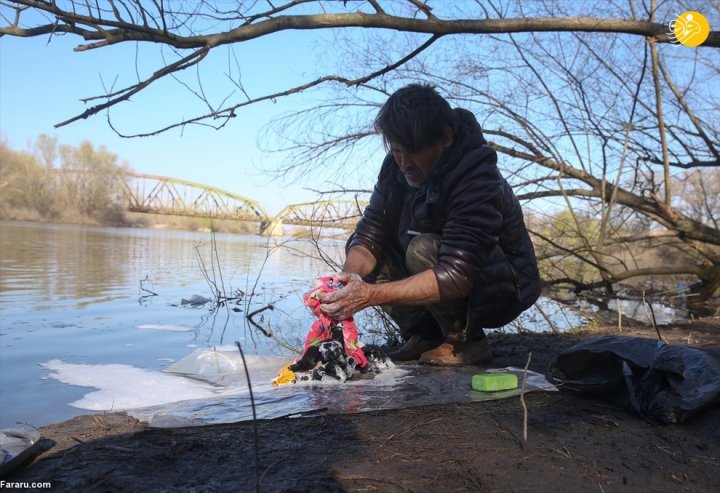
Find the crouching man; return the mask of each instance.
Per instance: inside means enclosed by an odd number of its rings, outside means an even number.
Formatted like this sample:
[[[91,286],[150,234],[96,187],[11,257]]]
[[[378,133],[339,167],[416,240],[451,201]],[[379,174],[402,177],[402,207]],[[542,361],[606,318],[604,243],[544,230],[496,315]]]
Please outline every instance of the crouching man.
[[[375,118],[375,129],[382,135],[387,151],[370,202],[349,241],[343,270],[334,277],[345,285],[343,289],[320,295],[321,310],[336,319],[342,320],[369,306],[381,306],[397,323],[406,342],[391,358],[398,361],[418,360],[424,364],[450,366],[480,364],[490,360],[491,352],[483,329],[502,326],[512,321],[538,299],[540,282],[534,250],[524,223],[521,207],[512,190],[497,168],[497,154],[485,141],[479,124],[472,113],[461,108],[452,109],[430,84],[413,84],[402,88],[390,96]]]

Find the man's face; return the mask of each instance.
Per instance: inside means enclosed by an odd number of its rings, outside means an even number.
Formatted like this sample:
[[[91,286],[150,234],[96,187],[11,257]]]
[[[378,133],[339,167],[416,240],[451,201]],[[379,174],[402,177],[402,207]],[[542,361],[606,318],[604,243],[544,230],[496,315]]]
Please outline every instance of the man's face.
[[[428,176],[438,162],[441,155],[445,148],[453,142],[452,133],[448,127],[445,138],[437,143],[414,152],[408,152],[401,146],[394,143],[390,143],[390,149],[396,162],[403,173],[407,182],[411,187],[418,188],[426,181]]]

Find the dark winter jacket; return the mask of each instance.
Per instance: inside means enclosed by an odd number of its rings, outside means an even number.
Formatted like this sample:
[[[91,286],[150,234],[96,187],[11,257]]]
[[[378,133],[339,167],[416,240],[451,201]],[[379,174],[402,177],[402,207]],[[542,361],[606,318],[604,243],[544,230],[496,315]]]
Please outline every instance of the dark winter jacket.
[[[479,124],[472,113],[462,109],[455,109],[454,141],[445,151],[421,188],[415,189],[408,185],[391,153],[384,159],[374,191],[350,245],[363,245],[380,261],[391,248],[403,255],[412,236],[419,233],[432,233],[441,235],[438,263],[433,268],[439,285],[441,302],[470,298],[468,323],[496,327],[510,322],[535,302],[539,295],[540,283],[534,250],[525,226],[520,205],[511,188],[497,168],[497,154],[485,141]]]

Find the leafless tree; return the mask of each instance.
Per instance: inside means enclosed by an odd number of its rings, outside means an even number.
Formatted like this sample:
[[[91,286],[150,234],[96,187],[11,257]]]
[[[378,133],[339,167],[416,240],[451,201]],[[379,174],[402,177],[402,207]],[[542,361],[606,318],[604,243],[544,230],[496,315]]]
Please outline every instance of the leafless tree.
[[[336,83],[353,87],[361,86],[399,67],[425,50],[440,38],[460,34],[494,35],[502,33],[543,32],[581,32],[627,34],[664,43],[670,42],[668,26],[651,18],[605,17],[555,15],[538,17],[493,15],[482,8],[482,2],[468,9],[467,15],[445,3],[416,0],[395,1],[377,0],[346,0],[339,2],[312,0],[290,0],[283,3],[255,0],[238,1],[232,4],[203,0],[195,2],[173,1],[113,0],[91,1],[5,0],[0,5],[3,24],[0,34],[21,37],[76,35],[85,41],[74,49],[80,51],[98,49],[123,43],[143,43],[164,45],[174,50],[176,57],[146,77],[139,77],[134,84],[85,99],[94,106],[57,125],[62,126],[97,114],[111,107],[125,102],[158,81],[201,63],[211,51],[223,46],[241,43],[290,30],[314,30],[372,28],[381,31],[417,33],[428,37],[413,50],[409,50],[396,60],[357,77],[326,74],[300,85],[278,92],[251,97],[244,92],[240,78],[235,81],[242,101],[224,101],[206,113],[148,132],[152,134],[197,122],[221,127],[244,106],[301,92],[321,84]],[[720,32],[712,31],[703,46],[720,47]]]
[[[324,103],[287,116],[276,123],[275,136],[286,135],[290,124],[298,126],[287,141],[293,157],[280,171],[287,174],[309,161],[348,160],[361,146],[362,136],[379,104],[394,88],[410,81],[432,81],[460,106],[468,107],[482,118],[486,134],[501,155],[505,171],[536,220],[533,231],[545,268],[544,277],[549,283],[573,285],[577,290],[605,288],[630,280],[700,280],[697,301],[717,294],[719,287],[720,234],[716,220],[720,187],[709,173],[720,165],[720,128],[713,116],[720,108],[718,96],[710,89],[718,84],[718,51],[679,50],[672,45],[660,51],[655,42],[639,43],[633,38],[572,32],[464,36],[452,42],[446,40],[358,90],[340,88]],[[412,44],[412,38],[404,45],[377,42],[363,69],[391,58]],[[531,17],[551,15],[546,4],[533,3],[535,11],[526,13],[527,3],[516,2],[512,13]],[[355,38],[347,38],[345,58],[356,45]],[[622,11],[609,4],[607,16],[622,15]],[[552,226],[565,213],[562,227]],[[488,14],[503,15],[498,7]],[[342,129],[336,121],[350,122]]]
[[[349,44],[336,43],[331,50],[346,50],[303,83],[267,94],[248,95],[239,76],[229,77],[237,91],[214,105],[199,84],[191,90],[206,103],[208,111],[137,135],[151,135],[192,124],[222,128],[246,106],[324,87],[325,101],[278,121],[273,127],[288,140],[277,145],[293,152],[281,173],[305,172],[317,162],[335,162],[334,170],[359,153],[372,134],[370,124],[376,106],[393,90],[411,80],[433,81],[455,102],[477,113],[493,146],[503,157],[504,170],[531,212],[553,216],[534,229],[542,258],[579,260],[596,274],[582,280],[556,261],[549,282],[570,282],[580,289],[611,285],[637,277],[687,275],[702,280],[701,298],[712,296],[720,287],[720,233],[712,198],[718,195],[714,183],[697,178],[696,193],[704,194],[705,209],[691,208],[673,188],[678,176],[720,166],[718,90],[720,32],[713,30],[701,48],[672,46],[667,23],[684,10],[701,10],[716,27],[720,12],[716,2],[692,3],[631,0],[624,2],[521,2],[516,0],[463,2],[397,1],[240,1],[228,8],[223,2],[72,1],[4,0],[0,5],[4,22],[0,34],[24,37],[74,35],[85,40],[75,50],[82,51],[123,43],[160,44],[174,53],[150,75],[137,77],[135,82],[86,99],[89,109],[57,125],[65,125],[131,102],[131,97],[202,63],[211,51],[290,30],[331,31],[340,39],[351,35]],[[562,210],[569,213],[563,231],[572,231],[574,243],[557,236],[548,225]],[[670,260],[646,255],[649,249],[673,253]]]

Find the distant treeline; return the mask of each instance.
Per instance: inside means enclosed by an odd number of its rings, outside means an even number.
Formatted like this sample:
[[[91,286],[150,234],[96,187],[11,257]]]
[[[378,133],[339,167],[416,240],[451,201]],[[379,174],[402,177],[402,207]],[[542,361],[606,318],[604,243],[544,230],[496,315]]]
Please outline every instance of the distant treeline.
[[[594,210],[576,211],[569,207],[526,214],[526,220],[534,242],[542,277],[550,285],[570,286],[579,291],[601,287],[607,284],[610,275],[613,283],[621,282],[641,289],[647,286],[672,288],[702,279],[710,296],[720,285],[720,274],[714,282],[719,252],[717,245],[689,243],[672,231],[656,228],[648,219],[616,206],[617,216],[606,222]],[[16,151],[0,140],[0,219],[5,219],[194,230],[239,233],[257,233],[258,225],[253,223],[131,213],[126,212],[120,187],[123,180],[107,179],[108,175],[130,172],[129,165],[102,146],[97,148],[87,140],[77,147],[57,144],[57,138],[40,135],[29,151]],[[720,217],[720,169],[685,172],[674,179],[674,189],[678,191],[673,205],[693,219],[716,228]],[[56,171],[62,168],[94,172],[61,174]],[[604,265],[605,278],[599,268],[600,263]]]
[[[85,141],[77,147],[57,143],[57,138],[41,134],[28,152],[11,149],[5,141],[0,141],[0,218],[89,224],[128,225],[118,191],[112,188],[118,186],[114,180],[107,180],[106,175],[125,172],[129,165],[118,162],[118,156],[110,152],[103,146],[96,148],[90,141]],[[61,176],[54,171],[58,168],[82,169],[98,172],[68,176]]]
[[[77,147],[58,143],[57,138],[41,134],[27,151],[14,150],[4,141],[0,140],[0,219],[22,220],[48,222],[177,229],[188,230],[211,230],[235,233],[246,233],[257,232],[259,225],[234,221],[222,221],[198,218],[130,213],[126,211],[119,180],[107,179],[113,175],[131,171],[129,164],[103,146],[95,147],[90,141],[84,141]],[[57,169],[87,170],[93,173],[77,173],[65,174],[57,173]]]

